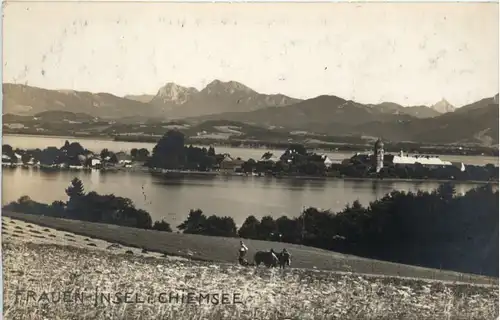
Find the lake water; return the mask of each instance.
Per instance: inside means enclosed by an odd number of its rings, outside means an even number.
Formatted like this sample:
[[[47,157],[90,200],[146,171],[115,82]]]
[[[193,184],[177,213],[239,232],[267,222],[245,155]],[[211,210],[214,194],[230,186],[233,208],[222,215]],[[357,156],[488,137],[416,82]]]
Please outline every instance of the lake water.
[[[46,172],[36,169],[2,168],[2,206],[26,194],[38,202],[50,203],[55,200],[67,200],[65,189],[73,177],[77,176],[83,181],[86,191],[95,191],[101,194],[114,194],[132,199],[135,205],[150,212],[154,221],[164,218],[175,227],[186,218],[190,209],[200,208],[208,215],[213,214],[231,216],[239,226],[248,215],[252,214],[259,218],[266,215],[271,215],[277,218],[282,215],[298,216],[303,206],[311,206],[338,211],[342,210],[346,204],[358,199],[362,204],[366,205],[393,190],[431,190],[437,187],[438,183],[428,182],[345,180],[332,180],[277,179],[261,177],[221,176],[166,178],[138,172],[102,172],[96,171],[84,172],[76,171]],[[456,191],[462,193],[475,186],[472,184],[459,184]]]
[[[132,199],[135,205],[150,212],[154,220],[165,219],[175,227],[187,217],[190,209],[200,208],[208,215],[215,214],[233,217],[239,226],[248,215],[254,214],[258,218],[267,215],[278,217],[284,214],[291,217],[299,215],[303,207],[311,206],[339,211],[347,204],[357,200],[366,205],[394,190],[414,191],[419,190],[430,191],[438,186],[438,182],[349,180],[333,179],[324,180],[292,179],[281,179],[262,177],[218,176],[167,178],[139,172],[123,172],[75,171],[47,172],[35,169],[12,168],[2,168],[2,206],[27,194],[34,200],[50,204],[54,200],[67,200],[65,189],[73,177],[77,176],[83,181],[86,191],[95,191],[101,194],[113,194]],[[3,142],[19,148],[44,148],[48,146],[62,146],[66,138],[23,136],[3,136]],[[151,149],[153,144],[89,140],[73,138],[69,141],[79,141],[88,149],[98,151],[104,148],[115,151],[128,151],[132,148],[145,147]],[[230,148],[217,148],[217,152],[227,152],[243,158],[249,157],[258,158],[265,150]],[[462,193],[475,186],[475,184],[457,184],[457,192]],[[341,159],[348,158],[349,154],[338,153],[331,158]]]

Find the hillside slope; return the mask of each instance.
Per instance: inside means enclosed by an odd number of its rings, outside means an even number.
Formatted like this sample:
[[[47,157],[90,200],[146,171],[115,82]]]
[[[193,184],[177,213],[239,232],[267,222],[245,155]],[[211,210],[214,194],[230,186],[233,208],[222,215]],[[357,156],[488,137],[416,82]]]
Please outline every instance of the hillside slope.
[[[351,125],[356,125],[371,121],[409,120],[413,118],[410,115],[388,114],[376,108],[343,99],[339,97],[323,95],[315,98],[306,100],[283,108],[265,108],[251,112],[241,113],[229,113],[197,118],[207,120],[219,119],[246,122],[269,126],[280,126],[289,128],[309,130],[323,130],[329,126],[338,125],[346,126]]]
[[[21,237],[13,237],[2,243],[4,296],[4,314],[7,318],[36,320],[55,319],[158,319],[190,320],[195,319],[241,320],[260,319],[272,320],[295,319],[321,320],[346,319],[495,319],[498,315],[498,285],[475,285],[390,277],[378,277],[303,269],[282,270],[262,268],[243,268],[236,265],[229,265],[148,257],[144,254],[135,255],[113,254],[87,246],[82,248],[71,245],[66,246],[24,242]],[[70,306],[66,303],[45,303],[42,311],[38,305],[44,302],[43,293],[57,293],[51,298],[56,300],[58,292],[65,292],[64,301],[68,301],[68,287],[73,288],[78,296]],[[28,289],[30,293],[20,291],[20,287]],[[43,235],[53,235],[50,230]]]
[[[68,90],[50,90],[18,84],[3,83],[3,114],[7,113],[32,116],[38,113],[46,111],[64,111],[76,113],[86,113],[94,117],[107,118],[113,118],[131,116],[138,116],[147,114],[153,117],[159,113],[151,105],[123,98],[118,97],[108,93],[96,93]]]
[[[408,115],[417,118],[429,118],[437,116],[441,114],[441,113],[437,111],[432,108],[425,106],[409,106],[405,107],[401,105],[394,103],[388,102],[384,102],[379,104],[373,105],[367,105],[377,109],[382,113],[388,114],[399,115]]]
[[[125,95],[124,98],[127,99],[136,101],[144,103],[148,103],[156,96],[152,95],[144,94],[142,95]]]
[[[97,118],[89,115],[85,113],[75,113],[67,111],[61,111],[57,110],[55,111],[46,111],[35,114],[32,116],[24,115],[26,116],[12,114],[8,113],[3,115],[3,123],[10,123],[19,122],[21,123],[31,121],[58,122],[59,121],[89,122],[94,122],[100,120]]]
[[[320,96],[283,108],[267,108],[251,112],[241,113],[228,113],[194,118],[190,120],[214,120],[219,119],[237,121],[268,126],[274,126],[313,132],[319,132],[332,135],[356,135],[380,137],[386,140],[395,141],[412,141],[428,143],[477,143],[488,146],[498,144],[498,131],[499,107],[497,98],[487,98],[450,112],[439,115],[432,116],[433,110],[425,107],[412,107],[413,113],[417,110],[426,110],[426,116],[416,116],[400,112],[399,105],[390,103],[385,103],[378,105],[365,105],[333,96]]]
[[[169,254],[178,255],[200,260],[222,262],[237,263],[237,249],[239,245],[239,239],[233,238],[212,237],[197,235],[170,233],[132,228],[73,220],[60,219],[56,218],[4,211],[3,216],[81,235],[133,247],[146,248],[150,251],[165,252]],[[457,272],[437,270],[357,257],[305,246],[255,240],[244,240],[248,247],[250,259],[257,250],[268,250],[272,248],[279,251],[285,246],[292,254],[293,267],[302,268],[315,268],[325,270],[347,271],[359,273],[387,275],[457,281],[473,281],[479,283],[491,283],[491,278],[472,275],[465,275]]]
[[[499,143],[498,137],[499,133],[498,120],[499,122],[499,106],[498,101],[493,98],[486,98],[474,103],[462,107],[453,112],[449,112],[437,117],[425,119],[415,119],[410,121],[402,122],[383,123],[377,122],[367,123],[352,129],[355,133],[375,135],[386,139],[395,141],[400,140],[415,141],[427,143],[458,143],[462,144],[473,143],[488,146],[494,145]]]

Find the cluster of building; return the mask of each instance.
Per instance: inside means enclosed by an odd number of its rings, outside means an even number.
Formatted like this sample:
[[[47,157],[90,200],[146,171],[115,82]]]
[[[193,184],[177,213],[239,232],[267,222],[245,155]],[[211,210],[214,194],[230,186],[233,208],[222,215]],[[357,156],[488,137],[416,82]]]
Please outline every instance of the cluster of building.
[[[379,138],[374,145],[374,150],[372,154],[361,154],[357,153],[352,157],[341,162],[346,165],[354,163],[359,163],[373,166],[376,172],[380,172],[381,169],[385,167],[397,167],[420,166],[436,169],[437,168],[443,168],[456,167],[461,171],[465,171],[465,167],[464,163],[447,161],[441,159],[435,155],[410,155],[402,151],[398,154],[386,154],[384,151],[384,144]]]
[[[241,171],[243,165],[246,161],[239,158],[234,158],[228,154],[224,154],[224,158],[220,163],[220,171],[225,172],[237,172]],[[281,161],[281,162],[290,163],[293,161],[293,157],[295,154],[292,149],[289,153],[285,152],[281,157],[278,157],[273,154],[267,151],[258,161],[263,163],[270,164],[274,164]],[[326,154],[315,155],[320,159],[317,160],[324,163],[325,167],[328,168],[334,163]]]
[[[81,163],[87,163],[88,167],[95,168],[99,168],[112,166],[119,165],[127,168],[131,167],[133,162],[132,157],[128,154],[124,152],[119,152],[115,154],[117,163],[113,162],[111,156],[107,156],[103,158],[101,156],[93,154],[88,158]]]
[[[11,155],[10,156],[6,154],[2,154],[2,165],[9,165],[13,164],[15,165],[24,163],[22,161],[22,155],[15,153]],[[32,156],[27,163],[27,164],[32,165],[34,165],[38,162]]]
[[[239,158],[234,158],[230,155],[228,154],[224,154],[224,157],[220,163],[220,170],[224,172],[235,172],[240,171],[245,161]]]
[[[75,169],[79,169],[92,168],[96,169],[114,166],[131,167],[133,162],[131,156],[124,152],[119,152],[113,155],[116,157],[116,162],[112,160],[111,156],[107,156],[103,158],[99,155],[91,153],[84,155],[79,155],[75,158],[67,158],[66,161],[60,159],[52,154],[48,156],[43,154],[43,150],[38,158],[30,156],[28,160],[26,156],[23,162],[23,155],[16,153],[10,155],[6,154],[2,154],[2,166],[14,166],[53,167]],[[64,150],[62,153],[65,154]]]

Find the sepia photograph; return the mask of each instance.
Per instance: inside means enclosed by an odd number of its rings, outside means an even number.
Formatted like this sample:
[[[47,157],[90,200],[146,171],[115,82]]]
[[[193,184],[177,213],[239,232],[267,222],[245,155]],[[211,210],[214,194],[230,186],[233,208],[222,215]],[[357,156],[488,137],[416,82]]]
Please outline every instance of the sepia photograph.
[[[2,8],[2,133],[1,248],[3,283],[2,319],[17,320],[88,319],[327,320],[331,319],[490,320],[499,318],[499,2],[440,2],[222,3],[94,1],[4,1]]]

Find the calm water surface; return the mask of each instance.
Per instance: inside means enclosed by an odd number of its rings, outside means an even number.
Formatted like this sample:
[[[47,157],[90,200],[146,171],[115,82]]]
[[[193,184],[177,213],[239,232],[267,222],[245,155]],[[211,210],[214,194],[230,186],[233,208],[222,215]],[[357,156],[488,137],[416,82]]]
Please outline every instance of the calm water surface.
[[[324,180],[278,179],[259,177],[219,176],[172,178],[166,178],[138,172],[101,172],[97,171],[85,172],[76,171],[46,172],[36,169],[2,168],[2,206],[26,194],[38,202],[50,203],[55,200],[67,200],[65,189],[73,177],[77,176],[83,181],[86,191],[95,191],[101,194],[114,194],[132,199],[135,205],[150,212],[154,220],[165,218],[168,222],[176,226],[185,219],[190,209],[200,208],[208,215],[215,214],[233,217],[239,226],[248,215],[252,214],[259,218],[265,215],[279,216],[286,215],[291,217],[299,215],[303,206],[311,206],[338,211],[343,209],[346,204],[358,199],[364,206],[393,190],[431,190],[437,187],[439,183],[425,182],[346,180]],[[475,186],[472,184],[459,184],[456,191],[462,193]]]

